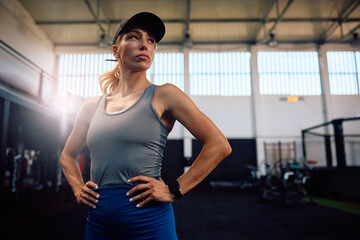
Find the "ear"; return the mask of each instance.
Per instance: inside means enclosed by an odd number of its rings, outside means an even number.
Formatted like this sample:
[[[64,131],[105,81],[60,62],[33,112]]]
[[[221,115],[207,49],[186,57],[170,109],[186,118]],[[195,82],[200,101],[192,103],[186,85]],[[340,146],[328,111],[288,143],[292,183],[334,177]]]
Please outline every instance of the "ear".
[[[117,46],[113,45],[112,48],[113,55],[117,60],[118,56],[117,50],[118,50]]]

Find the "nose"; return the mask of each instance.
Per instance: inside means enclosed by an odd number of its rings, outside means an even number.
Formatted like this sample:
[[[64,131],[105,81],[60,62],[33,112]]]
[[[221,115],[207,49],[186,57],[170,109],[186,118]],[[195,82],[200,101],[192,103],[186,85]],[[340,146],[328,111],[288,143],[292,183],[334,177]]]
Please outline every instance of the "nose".
[[[149,44],[146,37],[142,37],[140,43],[141,44],[140,49],[143,50],[148,50]]]

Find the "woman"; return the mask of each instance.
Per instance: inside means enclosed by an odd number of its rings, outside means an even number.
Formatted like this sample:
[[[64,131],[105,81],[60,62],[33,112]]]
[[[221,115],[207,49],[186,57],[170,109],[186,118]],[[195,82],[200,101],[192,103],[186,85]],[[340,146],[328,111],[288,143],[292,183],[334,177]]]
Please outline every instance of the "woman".
[[[180,198],[198,184],[232,151],[227,140],[214,124],[195,105],[188,96],[176,87],[170,84],[159,86],[150,83],[145,76],[152,63],[157,44],[165,34],[165,27],[161,19],[152,13],[142,12],[120,22],[114,37],[112,50],[117,63],[113,70],[100,76],[100,85],[104,95],[92,98],[85,102],[78,114],[74,127],[66,143],[60,158],[64,173],[73,191],[78,203],[84,204],[92,208],[89,212],[86,230],[86,239],[177,239],[173,211],[170,203]],[[161,162],[167,138],[176,120],[188,129],[204,145],[201,152],[190,169],[175,181],[167,185],[160,179]],[[76,159],[77,154],[87,143],[91,154],[91,181],[84,184]]]

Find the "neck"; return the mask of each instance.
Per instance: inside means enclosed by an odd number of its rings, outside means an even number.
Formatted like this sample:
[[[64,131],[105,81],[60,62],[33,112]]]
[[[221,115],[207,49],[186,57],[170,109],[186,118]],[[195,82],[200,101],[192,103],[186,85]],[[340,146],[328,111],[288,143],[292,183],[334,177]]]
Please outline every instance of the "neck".
[[[122,69],[121,74],[121,81],[120,79],[118,86],[111,93],[112,97],[113,96],[125,97],[135,92],[142,90],[151,84],[147,79],[146,76],[146,71],[136,72],[131,71],[127,71],[124,69]]]

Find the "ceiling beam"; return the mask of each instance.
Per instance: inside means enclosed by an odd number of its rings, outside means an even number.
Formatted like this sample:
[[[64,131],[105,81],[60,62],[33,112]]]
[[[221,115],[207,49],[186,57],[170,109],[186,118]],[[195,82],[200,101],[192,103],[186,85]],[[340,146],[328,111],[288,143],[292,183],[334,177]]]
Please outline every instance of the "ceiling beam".
[[[189,19],[189,23],[264,23],[264,18],[237,18],[235,19]],[[36,21],[35,23],[38,25],[70,25],[93,24],[97,24],[96,20],[66,20],[62,21]],[[345,22],[344,19],[338,18],[284,18],[280,21],[283,22],[334,22],[336,23],[340,21]],[[181,23],[185,24],[187,20],[181,19],[165,19],[163,23]],[[114,19],[112,20],[99,20],[100,23],[118,24],[122,19]],[[345,20],[346,22],[360,22],[360,18],[350,18]],[[268,22],[276,22],[278,18],[270,18],[265,21]]]
[[[340,39],[337,41],[340,42],[350,41],[353,39],[351,38],[347,40],[346,39],[353,36],[351,35],[355,33],[356,33],[357,30],[360,29],[360,24],[357,25],[357,26],[353,28],[345,35]]]
[[[266,9],[264,14],[265,18],[262,22],[262,25],[258,27],[258,29],[254,32],[256,32],[254,36],[253,40],[256,41],[257,37],[263,28],[264,30],[265,28],[265,24],[270,21],[269,16],[271,11],[276,1],[274,0],[272,1],[266,1],[270,4],[269,5]]]
[[[286,5],[282,11],[273,25],[268,32],[268,35],[272,33],[276,27],[277,25],[282,19],[284,15],[290,6],[293,2],[293,0],[288,0],[287,4]]]
[[[100,31],[101,29],[102,34],[104,34],[105,36],[106,33],[101,24],[101,22],[98,17],[95,13],[91,6],[91,2],[90,4],[89,0],[84,0],[84,1],[93,17],[94,17],[95,21],[95,22],[99,27]]]
[[[102,5],[101,4],[101,0],[97,0],[97,12],[98,20],[100,23],[104,23],[104,22],[109,25],[110,23],[108,18],[107,18]],[[99,19],[100,15],[100,11],[102,12],[104,19],[105,20],[101,20]]]
[[[190,16],[191,4],[191,0],[188,0],[187,3],[187,9],[185,23],[185,34],[189,34],[189,30]]]
[[[263,44],[260,42],[255,42],[251,40],[242,41],[240,40],[238,41],[194,41],[193,44],[196,45],[204,45],[225,44],[246,44],[250,45]],[[315,40],[288,40],[290,41],[283,40],[285,41],[277,40],[278,44],[325,44],[323,43],[325,42],[319,42]],[[55,44],[55,47],[59,47],[78,46],[96,46],[99,44],[95,43],[80,43],[76,44]],[[163,42],[159,43],[159,45],[164,46],[170,45],[172,46],[176,45],[180,46],[184,45],[182,41],[166,41],[168,42]],[[338,43],[340,42],[337,40],[329,40],[324,43]],[[349,40],[347,41],[342,41],[342,43],[350,43],[351,41]]]
[[[324,41],[328,39],[341,25],[344,22],[348,22],[349,19],[348,18],[353,11],[359,6],[360,2],[360,0],[352,0],[347,7],[345,7],[343,11],[339,14],[339,18],[338,21],[332,23],[324,32],[321,36],[320,35],[319,41]]]
[[[273,25],[265,34],[263,39],[259,41],[262,43],[268,43],[272,42],[275,44],[276,44],[279,42],[274,40],[274,36],[273,32],[278,24],[283,18],[284,15],[294,0],[288,0],[288,1],[282,11],[279,14],[278,4],[278,0],[276,0],[277,16],[276,20]]]
[[[360,28],[360,24],[357,25],[357,26],[350,30],[348,34],[346,35],[349,35],[353,33],[359,29]]]

